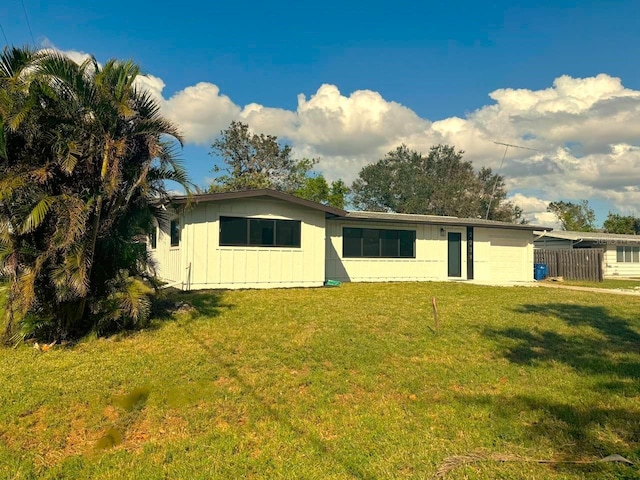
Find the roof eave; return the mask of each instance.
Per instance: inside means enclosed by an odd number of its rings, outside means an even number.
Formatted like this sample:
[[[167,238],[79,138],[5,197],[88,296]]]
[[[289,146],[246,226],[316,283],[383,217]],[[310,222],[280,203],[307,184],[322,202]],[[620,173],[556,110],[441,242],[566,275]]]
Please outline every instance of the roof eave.
[[[327,214],[335,216],[344,216],[348,213],[345,210],[325,205],[309,200],[297,197],[292,195],[269,189],[259,189],[255,190],[242,190],[227,192],[206,194],[180,195],[171,197],[170,203],[176,205],[187,205],[207,202],[228,200],[244,198],[267,197],[285,201],[316,210],[325,212]]]
[[[551,228],[543,227],[537,225],[521,224],[513,224],[505,222],[487,223],[474,221],[474,219],[467,219],[454,217],[432,218],[421,218],[417,216],[413,218],[394,218],[392,217],[386,218],[379,216],[370,216],[359,215],[353,216],[350,214],[358,212],[347,212],[345,219],[352,221],[362,221],[407,224],[413,223],[438,225],[447,226],[447,225],[468,226],[482,228],[497,228],[519,230],[546,230],[550,232]]]

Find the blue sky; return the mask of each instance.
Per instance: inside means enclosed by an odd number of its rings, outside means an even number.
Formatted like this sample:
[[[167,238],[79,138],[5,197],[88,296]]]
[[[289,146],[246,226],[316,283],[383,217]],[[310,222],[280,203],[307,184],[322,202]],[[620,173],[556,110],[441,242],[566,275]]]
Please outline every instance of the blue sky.
[[[329,177],[355,178],[359,169],[402,142],[421,150],[441,141],[464,148],[474,165],[498,167],[503,151],[490,141],[505,141],[538,149],[540,153],[509,151],[503,172],[510,175],[509,189],[532,219],[545,222],[544,201],[589,199],[601,222],[609,209],[639,215],[640,131],[628,125],[640,119],[636,99],[640,86],[639,67],[633,56],[638,46],[639,3],[631,1],[474,2],[325,2],[306,5],[302,2],[184,2],[164,5],[158,2],[24,1],[36,44],[66,51],[92,53],[100,62],[110,58],[132,58],[157,81],[152,86],[166,105],[167,114],[182,125],[187,141],[183,157],[194,181],[204,185],[213,164],[206,145],[232,118],[246,121],[255,129],[288,140],[298,154],[322,158],[319,168]],[[0,7],[0,22],[9,43],[19,45],[32,43],[21,0],[5,0]]]

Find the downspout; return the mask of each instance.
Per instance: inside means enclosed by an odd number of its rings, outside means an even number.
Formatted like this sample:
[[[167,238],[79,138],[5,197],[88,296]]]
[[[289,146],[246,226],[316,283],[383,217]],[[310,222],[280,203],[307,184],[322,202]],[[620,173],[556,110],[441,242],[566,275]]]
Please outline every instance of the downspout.
[[[544,230],[543,233],[536,238],[535,237],[534,242],[545,236],[546,236],[547,232],[548,234],[549,232],[548,230]]]

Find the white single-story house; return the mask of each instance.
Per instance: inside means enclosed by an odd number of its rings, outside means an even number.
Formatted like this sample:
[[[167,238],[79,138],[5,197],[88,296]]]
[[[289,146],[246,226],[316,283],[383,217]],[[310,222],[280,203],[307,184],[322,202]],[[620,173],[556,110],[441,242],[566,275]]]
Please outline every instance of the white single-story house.
[[[149,244],[157,266],[157,277],[184,289],[299,287],[321,286],[328,280],[361,282],[447,280],[471,280],[497,284],[533,281],[533,231],[543,227],[484,220],[451,217],[342,210],[268,189],[172,197],[171,208],[175,213],[174,221],[158,229]]]
[[[604,251],[603,262],[603,271],[604,277],[640,277],[640,235],[616,234],[594,232],[558,231],[535,231],[534,248],[539,249],[600,249]]]

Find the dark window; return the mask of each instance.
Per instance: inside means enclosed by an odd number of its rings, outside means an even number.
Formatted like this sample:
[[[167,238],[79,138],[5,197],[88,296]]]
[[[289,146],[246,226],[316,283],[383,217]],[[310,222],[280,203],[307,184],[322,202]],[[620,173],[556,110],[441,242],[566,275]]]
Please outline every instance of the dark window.
[[[221,217],[220,220],[221,224],[220,229],[220,245],[248,245],[248,223],[246,218],[228,217]]]
[[[415,258],[415,244],[416,232],[408,230],[371,229],[355,228],[345,228],[343,230],[343,257],[364,257],[373,258],[377,257],[390,258]]]
[[[151,231],[149,235],[149,244],[151,249],[156,249],[157,247],[157,227],[154,226]]]
[[[396,257],[400,256],[399,249],[399,231],[393,230],[380,230],[381,256],[386,257]]]
[[[372,229],[363,229],[362,232],[363,243],[362,256],[367,257],[380,257],[380,231]]]
[[[343,228],[343,257],[358,257],[362,256],[362,230],[358,228]]]
[[[299,248],[301,244],[301,222],[292,220],[283,220],[261,219],[234,217],[220,217],[220,246],[235,246],[294,247]]]
[[[249,244],[259,246],[275,246],[275,220],[251,219],[249,221],[249,230],[250,234],[249,239]]]
[[[416,235],[415,231],[403,231],[398,231],[399,237],[399,257],[415,257],[415,250],[414,252],[415,240]]]
[[[300,246],[301,231],[301,223],[298,221],[278,221],[276,231],[276,245],[281,245]]]
[[[170,245],[173,246],[179,246],[180,240],[180,228],[179,221],[177,220],[172,220],[170,224],[170,238],[171,236]]]
[[[632,246],[618,246],[616,250],[617,255],[617,259],[616,259],[618,263],[640,263],[640,247]]]

